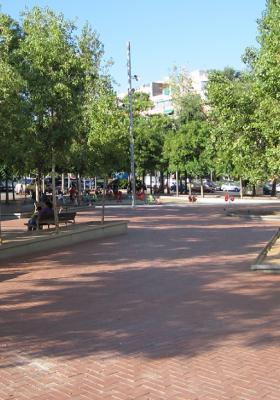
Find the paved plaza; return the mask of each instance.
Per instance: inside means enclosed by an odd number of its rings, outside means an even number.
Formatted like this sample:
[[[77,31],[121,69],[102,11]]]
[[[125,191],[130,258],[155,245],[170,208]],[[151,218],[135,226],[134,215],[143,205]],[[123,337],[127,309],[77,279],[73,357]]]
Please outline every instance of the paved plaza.
[[[100,241],[85,243],[42,254],[12,260],[0,263],[0,358],[0,400],[137,400],[264,400],[280,400],[280,350],[279,346],[280,312],[280,276],[250,272],[250,265],[278,227],[278,221],[252,220],[225,216],[222,205],[174,205],[170,206],[140,207],[135,210],[127,208],[112,208],[107,210],[108,218],[130,219],[128,234]],[[96,217],[97,209],[82,214],[81,221]],[[14,221],[12,225],[14,230],[18,222]]]

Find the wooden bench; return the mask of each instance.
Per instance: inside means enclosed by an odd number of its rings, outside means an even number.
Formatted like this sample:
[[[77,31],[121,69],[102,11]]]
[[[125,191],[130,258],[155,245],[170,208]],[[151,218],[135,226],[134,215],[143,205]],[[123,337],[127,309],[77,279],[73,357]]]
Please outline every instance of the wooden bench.
[[[69,223],[75,223],[76,212],[61,212],[59,213],[58,214],[58,224],[62,224],[63,222],[66,226]],[[55,221],[53,216],[52,218],[46,218],[38,219],[37,224],[37,229],[43,228],[44,225],[50,227],[50,225],[55,225]],[[28,223],[26,223],[24,224],[28,226]]]
[[[64,223],[66,225],[69,223],[75,223],[76,212],[60,212],[62,213],[58,213],[58,224]],[[52,218],[48,218],[38,219],[37,225],[39,228],[44,226],[45,225],[49,227],[51,225],[55,225],[55,222],[54,217]]]

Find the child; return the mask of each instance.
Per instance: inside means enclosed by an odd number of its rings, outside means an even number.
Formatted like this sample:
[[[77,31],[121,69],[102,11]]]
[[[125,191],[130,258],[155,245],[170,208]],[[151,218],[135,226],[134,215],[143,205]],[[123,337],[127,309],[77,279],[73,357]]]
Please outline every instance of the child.
[[[30,219],[29,218],[27,229],[28,227],[28,231],[31,231],[36,230],[37,226],[38,213],[41,211],[42,207],[36,203],[34,203],[35,209],[33,214]]]

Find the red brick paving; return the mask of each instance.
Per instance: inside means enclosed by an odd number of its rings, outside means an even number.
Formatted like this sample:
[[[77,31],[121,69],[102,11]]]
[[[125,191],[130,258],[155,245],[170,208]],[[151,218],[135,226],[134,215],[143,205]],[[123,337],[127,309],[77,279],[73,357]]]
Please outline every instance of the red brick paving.
[[[249,266],[276,228],[276,223],[236,219],[223,216],[218,207],[160,207],[131,210],[110,210],[111,217],[130,217],[129,234],[101,242],[90,242],[52,252],[49,256],[41,255],[3,263],[0,268],[1,291],[0,336],[0,400],[87,400],[126,400],[130,399],[157,400],[217,400],[232,399],[241,400],[280,400],[279,297],[280,276],[276,275],[265,275],[249,272]]]

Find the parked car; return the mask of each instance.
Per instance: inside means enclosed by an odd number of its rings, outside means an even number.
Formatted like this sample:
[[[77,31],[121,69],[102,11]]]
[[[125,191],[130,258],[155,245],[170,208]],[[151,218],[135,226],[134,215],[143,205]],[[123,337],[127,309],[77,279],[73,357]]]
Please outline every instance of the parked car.
[[[215,191],[221,191],[222,190],[221,187],[221,183],[217,182],[215,183],[213,183],[215,188]]]
[[[264,185],[263,188],[263,194],[266,195],[271,195],[272,191],[272,185],[269,183],[268,183]]]
[[[207,189],[211,189],[208,191],[212,192],[216,191],[220,191],[221,190],[221,186],[209,180],[205,179],[203,182],[204,188],[206,189],[205,191],[207,192]]]
[[[194,193],[201,193],[201,187],[200,183],[194,182],[191,186],[191,191]],[[205,184],[203,184],[203,189],[204,193],[214,193],[215,191],[215,189],[214,188],[209,186]]]
[[[272,184],[269,182],[267,183],[263,186],[263,194],[266,195],[271,195],[272,191]],[[275,190],[276,190],[276,193],[280,193],[280,183],[277,183]]]
[[[1,181],[0,182],[0,190],[1,192],[5,192],[7,191],[6,182],[5,180]],[[11,192],[13,191],[13,185],[12,181],[8,181],[7,183],[8,187],[8,191]]]
[[[186,189],[184,185],[179,184],[179,193],[183,193]],[[170,189],[172,192],[176,192],[176,183],[173,183],[170,187]]]
[[[240,187],[232,182],[227,182],[229,183],[225,183],[221,186],[221,190],[224,191],[231,191],[238,192],[240,191]]]

